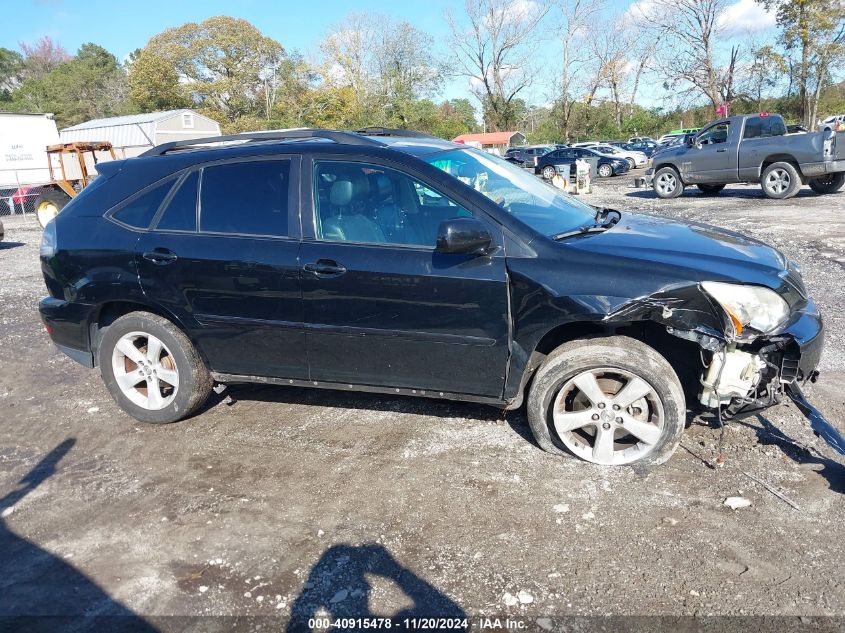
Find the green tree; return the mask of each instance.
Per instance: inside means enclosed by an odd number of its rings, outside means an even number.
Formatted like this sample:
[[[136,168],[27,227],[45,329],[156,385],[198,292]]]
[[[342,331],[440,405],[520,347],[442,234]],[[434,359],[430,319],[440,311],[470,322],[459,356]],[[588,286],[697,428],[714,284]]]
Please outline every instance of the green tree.
[[[126,90],[125,73],[115,56],[96,44],[86,43],[81,46],[76,56],[59,64],[44,75],[26,78],[12,95],[12,107],[17,110],[54,113],[59,127],[69,126],[87,120],[119,114],[123,112]]]
[[[130,67],[129,85],[131,101],[140,110],[182,107],[193,105],[215,118],[232,124],[241,116],[269,117],[273,99],[268,99],[269,77],[281,68],[286,55],[282,45],[263,34],[246,20],[217,15],[199,23],[190,23],[167,30],[155,36],[135,55]]]
[[[814,127],[818,112],[819,99],[824,88],[831,81],[831,69],[845,59],[845,5],[838,0],[757,0],[769,9],[776,11],[777,23],[781,30],[781,43],[792,58],[799,105],[798,115],[805,126]]]
[[[19,52],[4,48],[0,48],[0,102],[9,102],[13,91],[19,86],[21,79],[21,74],[23,67],[23,57]]]

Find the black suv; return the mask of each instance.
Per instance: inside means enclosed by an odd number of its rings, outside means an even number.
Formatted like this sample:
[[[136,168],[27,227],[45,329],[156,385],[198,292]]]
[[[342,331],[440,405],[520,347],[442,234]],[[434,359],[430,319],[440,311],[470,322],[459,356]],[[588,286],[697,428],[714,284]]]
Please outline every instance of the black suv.
[[[800,395],[798,384],[814,376],[822,345],[822,321],[794,266],[770,246],[725,230],[585,205],[498,157],[470,148],[407,132],[296,130],[167,143],[136,158],[99,164],[100,175],[45,228],[40,257],[49,294],[39,305],[48,333],[62,351],[87,367],[98,366],[110,394],[127,413],[144,422],[169,423],[191,415],[207,399],[214,383],[255,382],[467,400],[514,410],[526,399],[530,426],[541,448],[602,464],[659,463],[669,458],[684,430],[688,399],[730,415],[777,402],[785,389]]]
[[[536,159],[552,150],[555,146],[547,145],[537,145],[535,146],[528,146],[513,148],[509,148],[505,153],[504,158],[510,162],[522,166],[528,165],[533,167]]]

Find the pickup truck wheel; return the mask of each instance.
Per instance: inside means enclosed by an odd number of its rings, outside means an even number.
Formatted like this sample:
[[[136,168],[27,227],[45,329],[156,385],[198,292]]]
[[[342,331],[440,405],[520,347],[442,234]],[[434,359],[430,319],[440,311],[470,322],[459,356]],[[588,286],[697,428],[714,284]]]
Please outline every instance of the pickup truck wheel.
[[[613,170],[611,166],[607,164],[603,164],[598,167],[598,175],[601,177],[609,177],[613,175]]]
[[[648,345],[627,336],[574,340],[559,347],[547,357],[535,376],[528,396],[527,407],[529,425],[539,446],[550,453],[562,455],[569,454],[590,462],[606,465],[638,464],[657,465],[668,460],[680,442],[686,419],[686,408],[683,390],[675,371],[662,355]]]
[[[552,180],[556,174],[556,170],[554,166],[549,165],[542,168],[542,175],[544,179],[548,180]]]
[[[700,191],[705,195],[715,195],[719,193],[724,189],[725,185],[723,184],[718,185],[710,184],[698,184],[697,186]]]
[[[817,178],[810,179],[808,183],[812,190],[819,194],[828,194],[838,192],[845,183],[845,172],[830,173]]]
[[[664,199],[669,199],[677,197],[684,191],[684,185],[677,171],[671,167],[663,167],[654,174],[653,181],[653,189],[658,197]]]
[[[785,199],[793,197],[797,194],[801,186],[801,179],[796,168],[792,164],[785,162],[776,162],[766,167],[763,172],[761,178],[761,186],[765,196],[772,199]]]
[[[151,423],[172,423],[188,416],[207,400],[213,385],[211,376],[190,340],[169,321],[157,315],[145,312],[133,312],[119,318],[105,329],[99,346],[98,357],[102,378],[112,397],[123,410],[140,421]]]

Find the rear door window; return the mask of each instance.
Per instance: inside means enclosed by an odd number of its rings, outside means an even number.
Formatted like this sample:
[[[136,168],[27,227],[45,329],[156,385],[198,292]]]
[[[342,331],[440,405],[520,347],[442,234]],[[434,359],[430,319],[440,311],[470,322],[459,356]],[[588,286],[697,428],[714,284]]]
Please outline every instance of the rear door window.
[[[111,214],[112,218],[126,225],[136,228],[147,229],[173,185],[175,179],[171,178],[131,198]]]
[[[288,207],[291,169],[289,160],[266,160],[229,163],[205,167],[202,174],[200,200],[200,231],[207,232],[282,237],[289,236]]]

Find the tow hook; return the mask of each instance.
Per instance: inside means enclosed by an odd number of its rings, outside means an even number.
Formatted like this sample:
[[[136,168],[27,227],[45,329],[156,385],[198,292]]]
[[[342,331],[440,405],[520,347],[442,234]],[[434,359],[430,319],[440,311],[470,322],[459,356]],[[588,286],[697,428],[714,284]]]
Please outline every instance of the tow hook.
[[[808,401],[799,386],[795,383],[791,383],[786,386],[786,392],[801,412],[809,421],[813,431],[840,454],[845,455],[845,438],[839,432],[822,414],[819,410]]]

